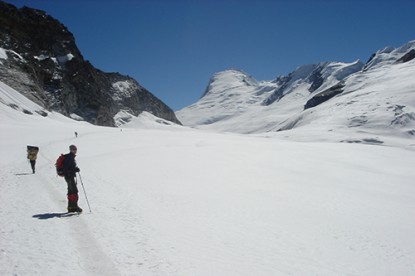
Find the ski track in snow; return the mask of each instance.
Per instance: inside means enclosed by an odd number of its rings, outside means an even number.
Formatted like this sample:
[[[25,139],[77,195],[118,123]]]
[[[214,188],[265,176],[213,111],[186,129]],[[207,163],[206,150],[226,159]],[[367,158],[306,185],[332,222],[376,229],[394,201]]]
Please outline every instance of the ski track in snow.
[[[42,143],[37,165],[37,174],[30,174],[30,165],[19,157],[11,158],[11,162],[0,167],[1,193],[1,200],[9,207],[0,209],[0,216],[7,219],[1,230],[1,275],[253,275],[374,275],[381,270],[366,264],[377,264],[385,270],[384,276],[396,271],[405,276],[415,271],[412,259],[415,253],[395,236],[399,232],[411,242],[410,233],[415,227],[414,222],[404,222],[414,214],[410,195],[406,198],[400,191],[414,191],[404,177],[392,186],[387,184],[400,175],[408,176],[409,172],[402,161],[391,163],[382,161],[388,156],[393,158],[394,149],[382,148],[378,154],[368,146],[361,148],[369,151],[355,159],[354,155],[337,148],[342,147],[355,151],[360,146],[305,144],[284,142],[282,146],[270,139],[214,134],[208,134],[143,131],[96,130],[93,126],[89,132],[85,129],[77,140],[64,138]],[[71,143],[77,143],[79,150],[78,163],[93,211],[89,213],[79,178],[80,204],[85,212],[79,216],[61,217],[66,207],[66,184],[62,178],[55,176],[53,164],[59,153]],[[412,160],[406,151],[402,150],[398,156]],[[334,162],[337,173],[325,172]],[[132,152],[135,157],[128,163],[122,163]],[[135,143],[121,143],[131,135]],[[314,163],[316,152],[325,157]],[[104,143],[94,146],[100,138],[105,136]],[[179,166],[168,166],[178,160],[183,163]],[[369,180],[349,183],[352,178]],[[300,156],[302,168],[295,165]],[[293,151],[293,146],[302,147],[301,151]],[[283,159],[275,158],[272,152],[278,153]],[[156,138],[168,133],[168,139]],[[211,169],[215,173],[201,173]],[[385,168],[381,174],[378,166]],[[404,209],[406,213],[394,213]]]
[[[1,217],[11,218],[10,213],[2,213],[8,210],[18,211],[10,221],[6,221],[2,229],[0,271],[0,275],[26,275],[26,268],[30,266],[30,275],[97,275],[173,275],[174,271],[167,262],[163,261],[157,254],[155,249],[146,245],[148,238],[144,235],[149,231],[143,231],[146,227],[136,223],[140,215],[129,206],[128,201],[117,207],[111,201],[109,209],[105,209],[105,201],[102,208],[90,213],[86,203],[79,176],[77,178],[80,200],[84,212],[79,215],[66,216],[66,184],[63,178],[54,175],[54,158],[58,156],[55,149],[63,144],[68,145],[75,141],[66,138],[39,145],[41,150],[38,156],[35,175],[31,173],[30,164],[26,162],[16,162],[0,167],[0,179],[6,186],[2,185],[0,192],[9,196],[1,199],[10,207],[5,210],[0,210]],[[106,182],[98,177],[96,180],[85,177],[83,181],[92,185],[97,182]],[[100,132],[83,132],[83,137],[93,136]],[[119,193],[119,188],[115,187],[108,192],[113,195]],[[14,256],[27,256],[27,259],[17,261]],[[132,246],[125,247],[125,240],[131,241]],[[28,193],[33,200],[23,201]],[[92,197],[95,203],[101,203],[99,198]],[[44,262],[37,262],[39,254]],[[50,270],[51,263],[58,263]],[[106,224],[100,224],[102,219],[106,220]],[[123,273],[119,271],[118,267],[123,267]],[[33,225],[33,220],[35,225],[31,228],[27,225]]]
[[[46,159],[49,164],[37,165],[37,174],[31,174],[30,165],[22,163],[12,165],[1,169],[2,183],[10,184],[3,188],[14,193],[8,204],[11,204],[11,210],[19,211],[19,216],[15,216],[17,220],[8,222],[4,225],[18,226],[19,232],[5,232],[3,227],[2,236],[13,235],[17,234],[13,244],[4,247],[12,251],[2,251],[3,255],[8,256],[16,249],[28,251],[23,254],[31,257],[26,260],[18,260],[31,263],[36,260],[37,255],[47,255],[51,262],[61,263],[62,271],[49,271],[50,275],[77,274],[75,267],[79,268],[78,276],[86,272],[92,275],[119,275],[111,259],[107,257],[82,217],[89,213],[79,215],[64,217],[65,211],[62,207],[66,205],[66,184],[62,178],[57,180],[63,186],[57,187],[54,181],[44,175],[53,163]],[[51,263],[37,263],[30,273],[42,275],[49,269]],[[56,252],[48,252],[47,247],[43,250],[42,241],[47,241],[56,246]],[[36,221],[32,229],[25,228],[26,224],[19,223],[19,219]],[[20,200],[24,194],[32,194],[30,202],[24,202]],[[58,212],[50,212],[51,206],[45,203],[52,204]],[[74,264],[69,261],[74,260],[73,256],[77,256]],[[9,273],[13,274],[13,271],[6,271],[4,275]],[[16,265],[16,270],[19,271],[20,265]],[[45,156],[40,152],[40,159]],[[54,234],[50,231],[60,231]],[[58,252],[63,255],[53,255]],[[37,206],[41,204],[42,208]],[[76,247],[71,249],[72,245]],[[18,238],[22,235],[22,239]]]

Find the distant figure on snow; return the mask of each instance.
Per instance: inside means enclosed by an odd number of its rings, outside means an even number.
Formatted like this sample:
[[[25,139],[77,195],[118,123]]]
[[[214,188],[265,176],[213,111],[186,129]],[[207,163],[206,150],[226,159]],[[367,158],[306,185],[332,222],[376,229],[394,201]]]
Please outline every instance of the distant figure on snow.
[[[75,159],[77,151],[77,147],[74,145],[70,145],[69,148],[70,152],[64,156],[63,166],[64,172],[64,176],[67,186],[68,212],[82,212],[82,209],[78,205],[78,192],[76,178],[76,173],[80,171],[80,170],[77,166]]]
[[[75,136],[77,139],[78,135],[78,134],[75,130]]]
[[[35,168],[37,156],[39,149],[38,147],[34,146],[27,146],[27,159],[29,159],[31,166],[33,174],[35,174]]]

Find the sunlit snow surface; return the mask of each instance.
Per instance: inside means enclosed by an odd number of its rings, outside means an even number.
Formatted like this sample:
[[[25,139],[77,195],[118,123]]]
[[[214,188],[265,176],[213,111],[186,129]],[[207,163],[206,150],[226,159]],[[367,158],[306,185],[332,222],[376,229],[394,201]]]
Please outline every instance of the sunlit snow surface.
[[[0,199],[2,203],[0,210],[0,275],[415,275],[415,170],[414,139],[390,127],[382,134],[383,118],[389,120],[390,112],[386,103],[386,94],[379,92],[380,105],[376,106],[377,100],[362,95],[359,105],[372,104],[376,122],[373,133],[342,125],[343,116],[324,117],[324,112],[335,112],[334,105],[345,109],[344,102],[333,103],[323,111],[305,117],[301,122],[305,126],[293,130],[251,135],[216,133],[171,125],[147,113],[133,118],[121,128],[105,128],[71,120],[56,113],[39,114],[42,109],[0,82]],[[56,176],[54,164],[59,154],[68,152],[70,143],[79,146],[77,159],[82,179],[92,212],[90,212],[79,177],[80,205],[85,211],[79,216],[61,217],[66,209],[66,185],[63,178]],[[404,112],[411,112],[410,84],[396,83],[397,91],[389,96],[390,106],[405,102]],[[40,146],[36,174],[32,174],[26,156],[26,145]],[[339,142],[346,139],[363,143]],[[316,121],[305,122],[316,115]]]

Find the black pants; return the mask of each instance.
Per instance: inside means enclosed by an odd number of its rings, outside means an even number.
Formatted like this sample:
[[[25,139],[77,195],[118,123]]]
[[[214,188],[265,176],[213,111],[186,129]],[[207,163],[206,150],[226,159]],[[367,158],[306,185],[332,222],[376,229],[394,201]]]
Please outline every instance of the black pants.
[[[67,195],[76,194],[78,194],[77,184],[75,178],[75,176],[65,176],[65,180],[67,183],[68,192]]]
[[[36,160],[30,160],[30,162],[33,173],[35,173],[35,168]]]
[[[77,202],[78,202],[78,193],[77,184],[75,178],[75,176],[65,176],[65,179],[67,183],[68,191],[67,197],[68,201],[68,211],[72,211],[75,209],[80,209]]]

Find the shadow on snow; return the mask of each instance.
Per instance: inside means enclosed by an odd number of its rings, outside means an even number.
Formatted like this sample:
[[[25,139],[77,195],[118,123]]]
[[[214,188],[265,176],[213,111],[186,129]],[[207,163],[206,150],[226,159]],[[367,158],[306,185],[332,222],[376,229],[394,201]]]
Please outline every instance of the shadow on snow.
[[[27,175],[31,175],[34,173],[16,173],[15,175],[18,176]]]
[[[64,212],[66,213],[50,213],[38,214],[31,216],[34,218],[36,218],[42,220],[54,218],[68,217],[72,216],[79,215],[78,213],[70,213]]]

